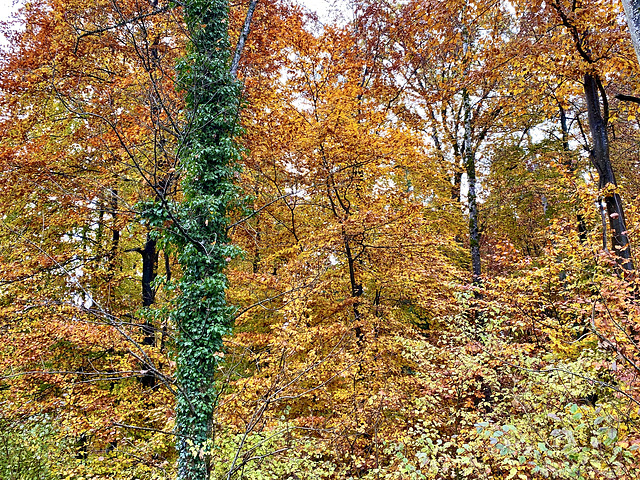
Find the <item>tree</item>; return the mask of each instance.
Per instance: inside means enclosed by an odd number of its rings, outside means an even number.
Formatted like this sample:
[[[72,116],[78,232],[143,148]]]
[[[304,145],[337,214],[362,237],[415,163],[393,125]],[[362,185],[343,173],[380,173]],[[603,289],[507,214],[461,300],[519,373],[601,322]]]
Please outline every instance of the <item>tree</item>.
[[[618,258],[620,266],[625,270],[634,270],[624,211],[609,153],[609,136],[608,132],[609,112],[609,106],[606,93],[599,74],[592,66],[600,59],[594,51],[598,47],[590,37],[589,28],[584,24],[590,20],[574,2],[570,9],[566,9],[560,0],[555,0],[551,5],[556,12],[563,26],[569,31],[576,50],[587,66],[583,75],[583,82],[584,94],[587,106],[588,121],[593,145],[590,152],[590,159],[598,174],[598,184],[603,196],[611,230],[612,246],[614,253]]]
[[[640,0],[622,0],[628,25],[632,41],[639,64],[640,62]]]
[[[186,125],[178,152],[184,174],[182,184],[184,196],[168,239],[176,245],[183,274],[173,316],[178,330],[177,347],[177,381],[179,388],[176,409],[176,425],[178,456],[178,478],[182,480],[203,480],[209,478],[210,464],[206,446],[213,433],[213,413],[219,393],[214,380],[223,346],[223,336],[231,330],[231,310],[225,300],[227,282],[224,269],[236,250],[229,243],[227,234],[228,214],[237,202],[233,179],[239,154],[234,138],[239,132],[238,122],[240,98],[240,86],[235,77],[238,61],[231,65],[228,25],[228,1],[190,0],[184,4],[184,16],[190,38],[189,53],[179,66],[179,84],[186,94]],[[165,210],[166,219],[173,219],[172,210]],[[241,34],[241,43],[246,37],[248,30]]]
[[[400,408],[404,399],[420,397],[426,386],[415,377],[411,346],[446,314],[447,297],[461,272],[449,263],[462,251],[454,241],[441,194],[449,201],[450,190],[433,173],[437,167],[408,121],[398,115],[400,88],[391,81],[395,72],[385,64],[388,44],[376,32],[386,27],[372,9],[357,12],[357,25],[327,27],[316,36],[292,26],[281,41],[288,74],[284,79],[276,69],[273,83],[250,84],[251,104],[247,109],[245,142],[251,145],[241,183],[255,203],[251,220],[237,225],[234,236],[249,254],[231,265],[231,299],[242,307],[235,335],[228,352],[230,391],[220,414],[241,438],[262,435],[273,440],[275,452],[297,444],[314,445],[338,467],[334,476],[364,475],[388,459],[381,446],[402,431],[403,415],[387,415],[386,410]],[[315,455],[304,448],[287,453],[288,457],[316,463]]]
[[[600,219],[593,200],[614,189],[599,187],[597,166],[588,156],[596,147],[589,125],[589,107],[605,123],[611,168],[625,197],[631,236],[638,217],[636,105],[612,101],[606,123],[605,99],[631,90],[636,66],[617,0],[557,1],[567,21],[547,1],[354,0],[348,21],[326,25],[290,2],[256,0],[177,3],[101,0],[89,6],[76,0],[37,0],[24,12],[30,20],[3,61],[0,130],[0,405],[0,473],[19,464],[60,477],[158,478],[248,480],[312,476],[319,480],[397,478],[632,478],[637,460],[640,350],[636,279],[619,270],[601,246]],[[585,98],[585,73],[594,77],[596,100]],[[474,317],[482,272],[482,329]],[[258,19],[248,39],[249,18],[254,10]]]
[[[24,31],[15,34],[10,54],[3,58],[2,101],[7,117],[2,118],[2,190],[3,202],[2,270],[8,273],[3,279],[3,320],[8,338],[23,348],[3,355],[3,368],[13,372],[6,411],[16,416],[57,411],[57,395],[73,398],[65,412],[56,416],[56,434],[71,436],[85,452],[111,445],[112,451],[124,435],[114,424],[132,424],[163,430],[167,422],[153,418],[172,395],[172,382],[165,367],[169,365],[166,349],[145,340],[148,317],[138,311],[152,300],[147,267],[142,280],[137,267],[139,246],[150,241],[149,228],[134,220],[138,216],[134,206],[141,198],[154,197],[163,184],[169,197],[172,193],[167,178],[173,165],[171,118],[181,107],[173,88],[173,53],[162,42],[178,25],[165,15],[167,9],[134,2],[97,2],[91,6],[77,2],[32,2],[24,12],[28,21]],[[142,393],[139,383],[150,375],[161,380],[158,387]],[[30,391],[46,391],[33,403],[21,401]],[[132,467],[131,462],[122,462],[120,472]],[[137,453],[148,462],[150,451]],[[48,357],[46,365],[37,359]]]
[[[499,131],[507,129],[505,119],[512,109],[506,96],[501,95],[512,76],[509,67],[508,47],[513,35],[510,29],[512,21],[502,6],[495,2],[408,2],[398,13],[393,38],[397,45],[394,56],[403,77],[404,87],[410,100],[406,102],[407,109],[420,118],[425,133],[431,138],[435,155],[440,157],[442,181],[451,184],[451,199],[457,202],[456,209],[466,210],[472,283],[479,286],[481,277],[479,196],[479,177],[491,162],[487,145]],[[462,189],[463,177],[468,188],[466,193]],[[459,216],[458,212],[452,211],[452,216]],[[462,205],[465,196],[467,205]]]

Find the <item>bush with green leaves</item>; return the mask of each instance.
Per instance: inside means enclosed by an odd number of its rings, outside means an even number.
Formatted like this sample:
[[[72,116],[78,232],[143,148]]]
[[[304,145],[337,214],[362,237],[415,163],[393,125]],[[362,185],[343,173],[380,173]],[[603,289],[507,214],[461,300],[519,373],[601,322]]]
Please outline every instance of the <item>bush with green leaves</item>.
[[[24,423],[14,423],[4,420],[0,420],[0,478],[7,480],[46,480],[59,478],[50,470],[50,459],[52,452],[56,447],[52,439],[52,428],[44,421],[32,421]]]

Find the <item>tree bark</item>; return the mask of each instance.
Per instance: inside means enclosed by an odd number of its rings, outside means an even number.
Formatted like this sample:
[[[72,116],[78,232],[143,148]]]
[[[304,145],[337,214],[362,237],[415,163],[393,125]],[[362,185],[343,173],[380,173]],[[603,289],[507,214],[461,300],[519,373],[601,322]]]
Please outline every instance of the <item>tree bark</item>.
[[[155,290],[152,286],[157,274],[158,253],[156,247],[156,241],[148,232],[144,249],[140,250],[142,258],[142,303],[143,307],[149,307],[155,303]],[[142,327],[143,336],[142,345],[155,345],[155,328],[152,323],[146,320]],[[157,379],[152,369],[145,365],[146,373],[141,379],[141,383],[146,387],[155,387]]]
[[[243,28],[239,37],[232,62],[232,65],[230,71],[231,75],[235,78],[237,77],[237,73],[239,66],[240,61],[246,40],[250,32],[250,27],[253,16],[258,0],[251,0],[248,9]]]
[[[464,122],[464,161],[468,185],[468,195],[467,195],[469,214],[469,227],[470,249],[472,268],[472,274],[473,284],[478,287],[481,283],[481,268],[480,243],[480,236],[478,224],[477,185],[477,181],[475,163],[475,155],[472,144],[471,117],[471,108],[469,94],[465,88],[463,94]]]
[[[343,234],[345,249],[348,265],[351,290],[352,298],[355,299],[353,306],[354,316],[356,321],[361,319],[359,308],[360,300],[363,294],[363,285],[357,281],[356,274],[356,259],[353,253],[350,242],[350,237],[345,233],[344,226],[343,228]]]
[[[144,248],[140,251],[142,256],[142,301],[143,307],[148,307],[155,303],[155,291],[151,283],[156,279],[157,271],[158,253],[156,249],[156,239],[155,241],[148,232]]]
[[[599,179],[599,187],[602,191],[612,236],[612,249],[617,257],[619,265],[625,270],[632,270],[634,267],[632,262],[629,242],[621,197],[616,191],[617,185],[609,154],[609,142],[607,129],[608,115],[608,108],[606,96],[598,77],[587,72],[584,76],[584,90],[587,106],[589,123],[593,146],[590,155],[591,162],[597,171]],[[601,107],[601,101],[599,93],[601,93],[604,107],[604,116]]]
[[[637,57],[639,64],[640,62],[640,0],[622,0],[629,29],[632,41]]]
[[[118,194],[116,189],[110,189],[109,192],[110,199],[109,200],[109,212],[112,218],[112,237],[110,250],[108,254],[108,282],[110,283],[115,275],[118,248],[120,243],[120,232],[118,228],[118,221],[117,217],[118,213]]]

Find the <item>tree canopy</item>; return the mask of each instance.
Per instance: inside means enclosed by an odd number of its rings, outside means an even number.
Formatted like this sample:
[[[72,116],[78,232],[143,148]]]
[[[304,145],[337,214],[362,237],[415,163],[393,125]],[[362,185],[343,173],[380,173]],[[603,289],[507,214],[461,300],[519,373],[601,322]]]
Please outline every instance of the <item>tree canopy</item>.
[[[289,0],[147,0],[30,0],[18,12],[0,61],[0,479],[244,479],[635,479],[640,468],[640,317],[637,233],[640,222],[640,65],[634,49],[633,1],[607,0],[351,0],[329,21]]]

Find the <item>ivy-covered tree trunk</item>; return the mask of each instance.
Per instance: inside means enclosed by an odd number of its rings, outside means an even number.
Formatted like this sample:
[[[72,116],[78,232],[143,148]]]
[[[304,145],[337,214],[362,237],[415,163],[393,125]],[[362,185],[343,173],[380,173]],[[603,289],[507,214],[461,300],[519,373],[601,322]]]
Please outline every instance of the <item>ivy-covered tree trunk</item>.
[[[223,346],[222,337],[231,329],[230,310],[225,301],[226,279],[224,268],[234,249],[229,245],[226,233],[228,211],[235,199],[235,190],[232,182],[234,167],[238,159],[238,149],[233,137],[238,118],[240,89],[230,70],[227,0],[188,0],[183,3],[185,20],[190,33],[191,43],[188,55],[179,66],[180,85],[186,92],[187,122],[179,152],[183,173],[184,200],[180,206],[171,240],[176,244],[183,275],[173,318],[178,328],[177,349],[177,380],[179,388],[176,410],[176,432],[178,436],[178,480],[203,480],[209,478],[210,465],[205,443],[213,434],[212,418],[218,392],[214,380],[218,359]]]

